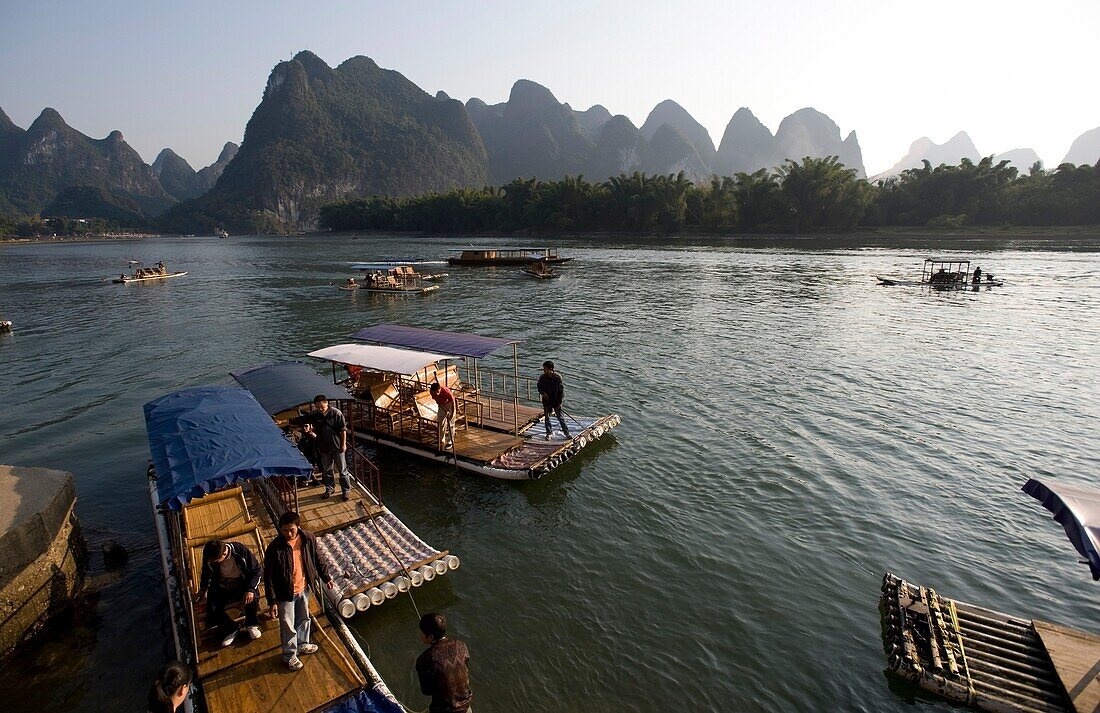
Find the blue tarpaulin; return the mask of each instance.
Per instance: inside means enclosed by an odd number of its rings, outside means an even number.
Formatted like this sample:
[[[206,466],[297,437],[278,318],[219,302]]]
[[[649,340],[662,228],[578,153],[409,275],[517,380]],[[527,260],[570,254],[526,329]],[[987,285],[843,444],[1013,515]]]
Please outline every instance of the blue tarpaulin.
[[[482,358],[507,345],[516,344],[518,340],[490,337],[468,334],[425,329],[391,324],[381,324],[362,329],[350,336],[355,339],[386,345],[473,358]]]
[[[373,688],[362,691],[325,709],[325,713],[405,713],[400,704],[377,689]]]
[[[330,400],[345,400],[351,398],[349,393],[342,387],[319,375],[302,362],[280,362],[253,368],[231,372],[231,376],[254,396],[267,412],[272,415],[300,406],[311,403],[316,395],[323,395]]]
[[[226,486],[249,479],[279,475],[309,477],[313,468],[294,445],[288,441],[263,408],[247,390],[229,387],[200,387],[168,394],[145,404],[144,410],[151,454],[156,473],[160,502],[177,511],[191,500]]]

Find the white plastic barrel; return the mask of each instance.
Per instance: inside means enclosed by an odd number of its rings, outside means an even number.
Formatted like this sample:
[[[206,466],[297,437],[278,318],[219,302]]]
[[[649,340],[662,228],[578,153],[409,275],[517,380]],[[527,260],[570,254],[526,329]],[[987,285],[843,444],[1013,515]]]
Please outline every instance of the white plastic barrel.
[[[394,598],[399,592],[397,586],[392,581],[384,583],[379,587],[387,599]]]
[[[424,578],[422,574],[417,570],[409,570],[409,578],[412,586],[417,587],[421,586],[424,582]]]
[[[448,555],[442,558],[449,570],[455,570],[459,568],[461,563],[458,557],[453,555]]]
[[[349,619],[357,612],[357,606],[350,599],[342,599],[338,605],[338,609],[342,618]]]
[[[369,598],[372,605],[380,605],[385,601],[386,597],[385,593],[379,587],[373,587],[364,593]]]
[[[422,576],[425,583],[434,579],[436,575],[436,571],[432,566],[428,565],[423,565],[417,570]]]
[[[400,592],[408,592],[412,585],[410,578],[403,575],[399,575],[392,580],[392,581]]]
[[[437,575],[445,575],[448,570],[447,565],[442,558],[433,562],[432,565]]]
[[[372,605],[369,597],[362,593],[358,593],[352,599],[352,601],[358,611],[365,611]]]

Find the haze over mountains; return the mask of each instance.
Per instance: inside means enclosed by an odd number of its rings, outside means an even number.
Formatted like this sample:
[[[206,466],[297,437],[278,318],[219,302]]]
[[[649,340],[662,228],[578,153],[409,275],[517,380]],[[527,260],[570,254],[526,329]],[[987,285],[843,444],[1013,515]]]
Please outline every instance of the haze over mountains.
[[[228,142],[216,162],[197,171],[168,147],[147,166],[117,131],[98,141],[68,127],[58,113],[47,108],[25,132],[0,111],[0,214],[30,214],[64,210],[67,216],[93,210],[158,219],[160,229],[200,233],[221,225],[233,230],[287,231],[313,227],[320,205],[343,197],[370,194],[405,196],[460,187],[498,186],[517,178],[555,179],[580,174],[593,181],[636,170],[652,174],[684,173],[691,181],[706,182],[713,176],[775,168],[788,158],[837,156],[840,162],[865,176],[861,149],[854,131],[843,137],[835,121],[811,107],[787,115],[774,134],[745,106],[734,112],[717,146],[705,128],[673,100],[658,103],[640,127],[598,104],[581,112],[558,100],[548,88],[526,79],[515,82],[507,101],[491,105],[474,97],[464,104],[441,92],[431,96],[395,70],[382,69],[367,57],[353,57],[334,68],[305,50],[272,69],[260,103],[247,125],[241,147]],[[922,137],[882,178],[921,166],[924,159],[935,165],[982,157],[964,131],[941,145]],[[1100,156],[1099,128],[1080,137],[1065,159],[1078,163],[1094,163]],[[1024,172],[1039,159],[1031,149],[1017,149],[999,155]]]

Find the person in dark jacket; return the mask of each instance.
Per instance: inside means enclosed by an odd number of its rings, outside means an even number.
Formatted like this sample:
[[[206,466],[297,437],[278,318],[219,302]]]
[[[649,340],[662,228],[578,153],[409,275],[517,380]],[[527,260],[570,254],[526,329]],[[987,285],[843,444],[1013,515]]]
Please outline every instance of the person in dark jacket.
[[[550,440],[552,435],[551,420],[551,412],[555,413],[565,438],[571,438],[568,427],[563,416],[562,406],[564,394],[564,386],[562,378],[555,370],[555,364],[551,361],[545,361],[543,365],[543,374],[538,378],[537,389],[541,398],[544,410],[546,435],[546,440]]]
[[[291,419],[292,424],[303,426],[303,437],[313,439],[320,462],[325,490],[321,497],[330,497],[335,489],[337,470],[339,473],[340,483],[344,501],[350,499],[350,474],[346,461],[347,439],[347,426],[345,417],[340,409],[331,407],[326,397],[320,394],[314,397],[314,410],[307,414]]]
[[[469,713],[472,699],[469,683],[469,651],[462,641],[446,636],[447,620],[443,614],[429,613],[420,618],[421,641],[428,647],[417,659],[416,667],[422,693],[431,697],[430,713]]]
[[[291,670],[296,671],[304,667],[298,655],[312,654],[318,650],[318,645],[309,642],[311,626],[309,607],[309,586],[320,579],[331,589],[334,585],[326,561],[319,554],[315,536],[300,527],[300,517],[296,512],[288,511],[281,516],[279,522],[279,535],[272,540],[265,553],[264,574],[265,587],[271,618],[279,618],[283,659]]]
[[[221,641],[222,646],[229,646],[234,642],[239,632],[236,622],[226,614],[226,607],[238,602],[243,603],[245,616],[244,629],[253,640],[260,638],[261,632],[258,626],[259,593],[258,588],[262,570],[256,558],[245,544],[212,540],[204,545],[199,591],[196,598],[199,602],[206,600],[207,625],[224,637]]]

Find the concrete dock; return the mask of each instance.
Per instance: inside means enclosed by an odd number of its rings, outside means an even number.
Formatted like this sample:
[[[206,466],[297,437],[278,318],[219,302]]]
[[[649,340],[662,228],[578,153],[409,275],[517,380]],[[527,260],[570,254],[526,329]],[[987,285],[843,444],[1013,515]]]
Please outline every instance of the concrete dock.
[[[66,472],[42,468],[0,465],[0,656],[4,656],[43,626],[50,616],[66,608],[81,585],[86,551],[74,510],[76,496],[73,476]]]

